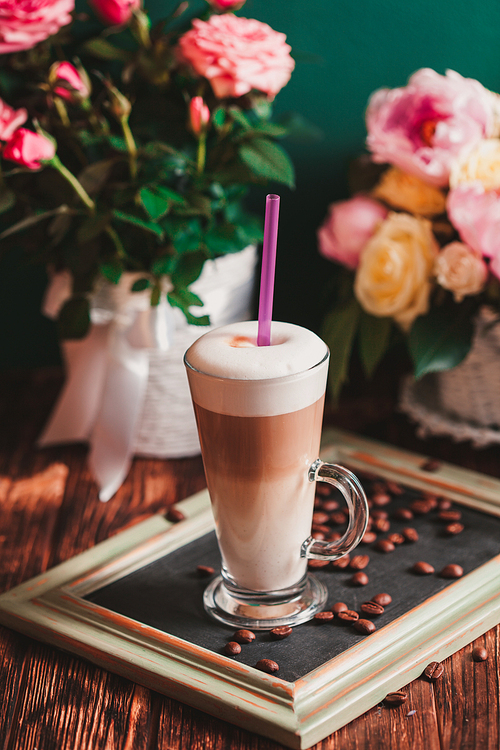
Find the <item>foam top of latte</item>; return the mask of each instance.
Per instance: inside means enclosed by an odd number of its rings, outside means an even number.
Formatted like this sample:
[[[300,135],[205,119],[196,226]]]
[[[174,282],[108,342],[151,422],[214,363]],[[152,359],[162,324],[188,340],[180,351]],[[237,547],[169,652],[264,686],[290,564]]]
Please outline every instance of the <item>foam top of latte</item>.
[[[191,373],[189,379],[193,399],[199,406],[218,413],[242,416],[268,416],[296,411],[315,403],[324,393],[328,368],[326,345],[316,334],[293,324],[273,322],[271,332],[271,346],[258,347],[256,342],[258,325],[255,320],[231,324],[211,331],[201,336],[186,352],[186,362],[202,374]],[[225,380],[216,380],[206,375]],[[298,377],[281,379],[293,375]]]
[[[271,328],[271,346],[257,346],[257,337],[258,323],[254,321],[245,321],[228,325],[211,331],[201,336],[190,348],[186,356],[189,363],[200,371],[221,377],[239,379],[266,379],[295,374],[309,369],[319,363],[326,356],[327,348],[323,341],[314,333],[293,323],[273,322]]]

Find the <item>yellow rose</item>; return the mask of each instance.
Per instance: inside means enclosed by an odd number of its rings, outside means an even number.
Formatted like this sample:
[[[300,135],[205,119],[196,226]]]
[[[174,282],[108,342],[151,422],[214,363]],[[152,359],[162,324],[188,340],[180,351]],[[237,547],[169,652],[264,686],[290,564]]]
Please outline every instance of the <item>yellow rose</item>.
[[[438,246],[428,220],[414,217],[404,213],[391,213],[368,242],[361,255],[354,286],[355,295],[362,306],[368,313],[380,317],[393,317],[404,330],[408,331],[416,317],[427,312],[435,259],[438,253]]]
[[[429,217],[440,214],[445,212],[446,204],[446,199],[443,191],[426,183],[418,177],[406,173],[395,167],[391,167],[384,172],[379,182],[372,192],[373,196],[384,201],[393,207],[421,216]]]
[[[482,140],[471,149],[463,151],[455,161],[450,172],[450,187],[455,189],[459,184],[480,181],[486,190],[496,190],[500,188],[500,140],[495,138]]]

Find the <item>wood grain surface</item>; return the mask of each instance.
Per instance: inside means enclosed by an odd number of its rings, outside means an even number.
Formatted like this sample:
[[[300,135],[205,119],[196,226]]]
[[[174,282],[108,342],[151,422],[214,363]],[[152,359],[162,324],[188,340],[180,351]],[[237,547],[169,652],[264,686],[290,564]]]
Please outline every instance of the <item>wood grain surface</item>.
[[[96,486],[86,467],[86,447],[74,445],[37,451],[35,441],[62,384],[62,374],[58,369],[5,373],[0,378],[0,590],[5,591],[63,561],[205,487],[201,458],[166,461],[135,458],[130,474],[114,498],[107,504],[99,503]],[[85,660],[0,627],[0,750],[278,750],[279,744],[229,724],[100,669]],[[421,677],[406,687],[408,699],[401,707],[389,708],[381,704],[316,745],[315,750],[491,750],[499,748],[499,633],[498,626],[444,662],[444,675],[434,684]],[[411,424],[396,409],[395,378],[380,377],[368,385],[351,382],[338,408],[327,412],[327,423],[500,478],[500,448],[478,450],[443,439],[418,440]],[[489,658],[484,662],[472,661],[473,645],[485,646]]]

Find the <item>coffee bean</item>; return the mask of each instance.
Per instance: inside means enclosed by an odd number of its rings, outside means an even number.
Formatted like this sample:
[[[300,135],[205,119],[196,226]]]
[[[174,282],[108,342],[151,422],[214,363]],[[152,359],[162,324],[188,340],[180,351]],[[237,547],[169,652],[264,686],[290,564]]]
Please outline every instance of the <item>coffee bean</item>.
[[[380,593],[372,597],[372,601],[384,607],[385,607],[392,603],[392,597],[387,593]]]
[[[438,496],[433,493],[427,492],[423,492],[422,494],[425,501],[430,507],[431,511],[432,510],[438,507]]]
[[[456,564],[448,564],[440,571],[440,576],[444,578],[455,579],[461,578],[463,575],[463,569],[460,565]]]
[[[387,480],[387,488],[390,493],[395,495],[399,495],[403,494],[404,490],[399,484],[391,480]]]
[[[318,511],[313,513],[312,522],[314,524],[325,524],[329,521],[330,515],[321,511]]]
[[[450,522],[455,521],[459,521],[462,515],[460,510],[456,510],[451,509],[449,510],[441,510],[438,515],[439,520]]]
[[[350,561],[349,565],[350,569],[355,570],[361,570],[365,568],[369,563],[370,559],[368,555],[354,555]]]
[[[363,634],[369,634],[373,633],[376,629],[375,625],[372,621],[364,619],[359,619],[353,623],[353,627],[359,632]]]
[[[328,497],[331,493],[331,487],[332,486],[327,483],[317,483],[316,486],[315,490],[316,494],[322,497]]]
[[[412,502],[410,506],[411,509],[415,515],[425,515],[432,510],[432,505],[424,499],[420,499]]]
[[[387,705],[392,707],[395,706],[399,706],[406,702],[407,698],[407,694],[402,691],[397,691],[390,693],[385,697],[384,702]]]
[[[376,550],[384,553],[388,553],[395,550],[395,545],[388,539],[380,539],[374,546]]]
[[[370,544],[374,542],[377,538],[377,534],[371,531],[366,531],[364,535],[360,541],[360,543],[365,544]]]
[[[318,524],[314,523],[313,522],[312,527],[313,532],[321,532],[324,534],[329,534],[331,531],[330,527],[324,524]]]
[[[231,656],[237,655],[241,653],[241,645],[235,641],[231,641],[226,644],[224,648],[225,653]]]
[[[415,529],[411,527],[406,528],[402,529],[401,533],[405,539],[406,542],[413,543],[418,541],[419,537],[418,533]]]
[[[338,541],[343,536],[338,532],[332,532],[327,536],[327,540],[330,541]]]
[[[348,567],[350,563],[350,556],[347,554],[331,562],[332,567],[338,569],[344,569]]]
[[[450,536],[456,535],[460,533],[464,530],[464,525],[460,523],[456,522],[454,522],[449,524],[445,527],[444,532],[447,535],[452,535]]]
[[[185,519],[185,515],[178,509],[170,506],[166,514],[166,519],[172,523],[177,523]]]
[[[339,612],[337,614],[338,619],[346,623],[352,623],[358,620],[359,616],[357,612],[350,610],[346,609]]]
[[[334,613],[331,611],[323,611],[315,614],[314,619],[317,624],[324,624],[330,622],[334,619]]]
[[[330,522],[336,525],[341,525],[347,522],[347,518],[346,514],[342,511],[337,511],[332,513],[331,513],[329,517]]]
[[[335,614],[337,615],[341,612],[349,610],[348,609],[347,605],[343,602],[337,602],[331,607],[331,611]]]
[[[384,613],[384,607],[377,603],[373,601],[369,601],[364,603],[360,606],[361,611],[366,614],[372,616],[378,616]]]
[[[431,662],[425,669],[423,675],[430,681],[434,682],[438,680],[442,676],[444,672],[444,668],[442,664],[438,662]]]
[[[311,568],[316,569],[323,568],[330,564],[328,560],[322,560],[310,559],[312,560],[308,560],[308,567]]]
[[[213,575],[215,571],[213,567],[204,565],[198,565],[197,568],[197,572],[200,577],[209,577]]]
[[[399,545],[404,543],[405,539],[403,535],[399,533],[395,532],[394,532],[387,537],[387,539],[395,545]]]
[[[368,584],[369,580],[368,576],[363,571],[359,571],[353,575],[351,579],[351,583],[354,585],[359,586],[363,586]]]
[[[289,626],[278,626],[270,631],[270,635],[272,639],[277,640],[281,640],[289,636],[292,632],[292,628]]]
[[[255,640],[255,635],[251,630],[242,629],[235,632],[233,637],[235,641],[241,644],[245,644],[250,643]]]
[[[256,663],[256,668],[262,671],[272,674],[279,671],[279,667],[278,663],[272,660],[268,659],[261,659]]]
[[[441,462],[436,459],[428,459],[421,464],[420,467],[421,470],[429,472],[434,472],[438,470],[441,466]]]
[[[339,504],[337,500],[330,499],[322,502],[322,510],[326,512],[330,513],[337,510],[339,508]]]
[[[372,495],[372,502],[375,507],[382,507],[389,504],[391,502],[391,498],[389,494],[385,493],[379,493]]]
[[[312,538],[315,540],[321,541],[325,540],[326,536],[326,534],[320,531],[315,530],[313,529],[311,533]]]
[[[390,520],[383,518],[377,518],[379,519],[374,519],[373,524],[373,529],[378,532],[385,533],[389,531],[390,527]]]
[[[371,490],[372,490],[372,494],[374,494],[385,493],[387,489],[387,484],[383,481],[378,480],[373,482]]]
[[[372,518],[372,519],[376,519],[380,518],[387,519],[388,517],[388,512],[383,510],[375,510],[370,514]]]
[[[478,646],[473,649],[472,653],[472,657],[474,661],[479,662],[485,661],[488,657],[487,650],[483,647]]]
[[[438,505],[439,510],[442,511],[448,510],[452,508],[452,502],[448,499],[443,498],[439,500]]]
[[[413,519],[414,515],[410,508],[404,507],[396,510],[393,514],[393,518],[397,520],[409,520]]]
[[[419,575],[429,575],[435,572],[434,566],[426,562],[420,561],[415,563],[412,567],[412,571]]]

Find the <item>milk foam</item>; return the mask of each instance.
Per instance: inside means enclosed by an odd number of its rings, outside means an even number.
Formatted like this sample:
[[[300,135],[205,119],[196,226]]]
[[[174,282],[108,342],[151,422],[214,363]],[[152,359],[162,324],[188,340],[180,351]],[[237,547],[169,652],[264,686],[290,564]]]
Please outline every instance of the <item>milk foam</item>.
[[[202,407],[219,413],[240,416],[269,416],[295,411],[315,403],[324,394],[328,367],[328,350],[324,342],[313,332],[296,325],[280,322],[273,322],[271,332],[271,346],[258,347],[256,342],[258,325],[257,321],[246,321],[228,325],[208,332],[199,338],[188,350],[185,358],[187,363],[198,372],[188,371],[193,400]]]

